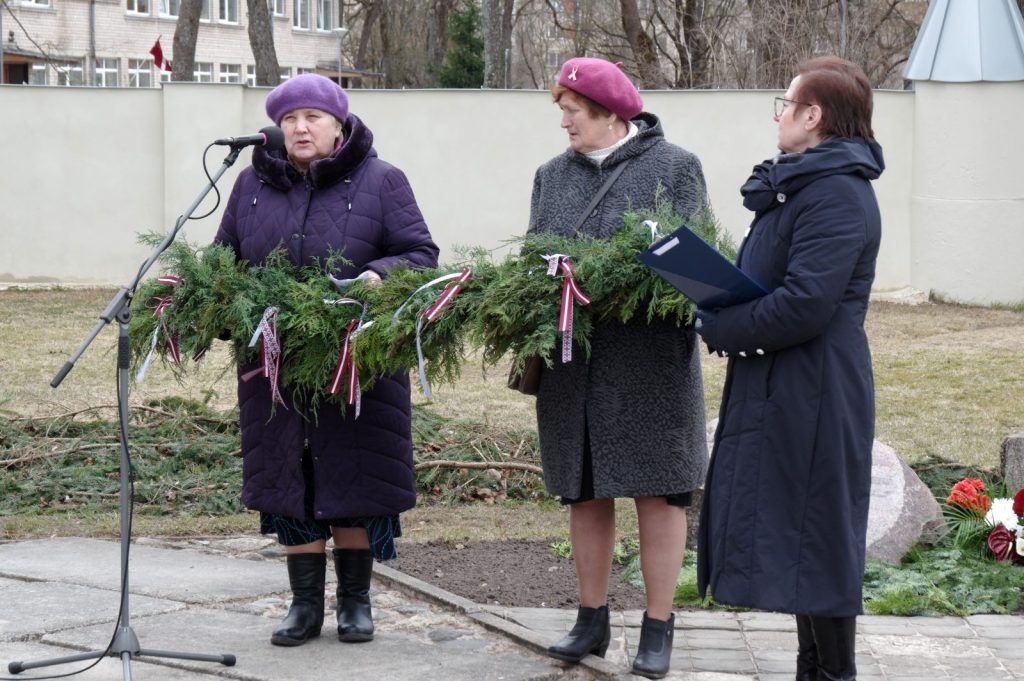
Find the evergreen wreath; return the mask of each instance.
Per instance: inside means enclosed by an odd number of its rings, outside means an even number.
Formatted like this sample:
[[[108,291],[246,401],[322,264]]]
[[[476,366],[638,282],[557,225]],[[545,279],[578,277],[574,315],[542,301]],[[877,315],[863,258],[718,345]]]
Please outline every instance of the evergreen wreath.
[[[278,383],[300,399],[314,405],[325,399],[344,405],[347,394],[329,390],[348,336],[361,391],[371,388],[377,377],[422,368],[426,394],[431,383],[455,383],[470,352],[479,350],[484,366],[493,366],[507,356],[519,368],[530,356],[541,355],[551,365],[562,340],[558,325],[564,275],[548,276],[547,254],[569,255],[576,280],[591,303],[574,307],[572,329],[573,345],[589,356],[589,338],[596,323],[624,323],[636,316],[674,320],[680,326],[693,323],[694,304],[637,259],[637,254],[684,223],[667,202],[659,201],[654,209],[626,212],[622,229],[609,239],[563,237],[546,233],[531,234],[512,241],[514,251],[496,263],[488,251],[477,248],[460,251],[458,261],[446,267],[425,269],[394,267],[377,287],[358,279],[340,293],[322,269],[314,266],[296,267],[278,250],[257,267],[237,259],[231,248],[214,244],[199,248],[182,241],[173,242],[160,258],[165,274],[143,282],[134,298],[130,331],[133,366],[142,373],[152,358],[160,358],[180,377],[218,340],[230,342],[232,363],[260,361],[260,342],[251,343],[268,307],[277,309],[274,319],[280,350]],[[687,226],[729,259],[735,259],[735,247],[707,206],[692,216]],[[341,252],[328,257],[327,271],[346,260]],[[459,287],[443,307],[438,302],[447,288]],[[161,235],[143,235],[143,243],[159,244]],[[435,305],[442,308],[429,320],[423,314]]]

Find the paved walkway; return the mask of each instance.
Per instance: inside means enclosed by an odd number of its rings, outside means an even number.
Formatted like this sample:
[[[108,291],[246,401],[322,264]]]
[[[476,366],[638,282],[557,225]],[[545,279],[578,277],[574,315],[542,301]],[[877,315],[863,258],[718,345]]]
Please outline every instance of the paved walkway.
[[[575,611],[478,605],[379,564],[372,593],[377,635],[371,644],[344,644],[335,639],[330,613],[322,637],[295,649],[270,646],[268,637],[289,603],[285,568],[279,550],[260,536],[174,543],[136,538],[130,549],[128,627],[114,628],[119,606],[119,542],[71,538],[1,543],[0,553],[0,678],[33,679],[76,671],[97,660],[96,666],[77,677],[91,681],[130,679],[170,681],[226,678],[253,681],[363,680],[530,681],[549,679],[633,679],[628,664],[639,632],[640,612],[614,612],[613,642],[606,659],[587,657],[581,665],[565,665],[544,656],[543,649],[571,627]],[[917,681],[944,679],[971,681],[1024,680],[1024,617],[908,618],[865,616],[858,620],[858,680]],[[678,613],[671,679],[690,681],[790,681],[793,677],[796,637],[792,618],[783,614],[688,612]],[[120,650],[154,652],[123,659],[98,654],[87,660],[37,666],[32,663],[104,649],[116,632]],[[175,654],[234,655],[236,664],[177,658]],[[25,665],[19,674],[10,673],[11,662]]]

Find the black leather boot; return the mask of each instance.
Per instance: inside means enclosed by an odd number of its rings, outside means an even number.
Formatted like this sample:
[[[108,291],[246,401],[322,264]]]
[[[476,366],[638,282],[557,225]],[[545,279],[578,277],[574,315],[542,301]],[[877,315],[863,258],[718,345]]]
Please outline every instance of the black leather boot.
[[[670,615],[668,621],[663,621],[650,618],[645,611],[643,617],[639,642],[632,668],[633,673],[647,678],[656,679],[664,678],[669,671],[674,635],[674,614]]]
[[[611,636],[608,606],[604,605],[598,608],[579,607],[576,621],[570,632],[557,643],[547,649],[548,655],[557,659],[570,662],[578,662],[588,654],[593,654],[603,658],[606,653]]]
[[[808,615],[796,615],[798,643],[797,663],[795,681],[817,681],[818,665],[817,653],[811,619]]]
[[[333,549],[333,555],[338,582],[337,593],[337,628],[339,640],[346,642],[366,642],[373,640],[374,628],[369,594],[373,563],[373,555],[369,549]]]
[[[286,617],[274,631],[271,638],[272,644],[283,646],[300,646],[308,640],[319,636],[324,621],[326,557],[325,553],[300,553],[287,555],[287,565],[292,596],[292,602]]]
[[[811,617],[818,660],[818,672],[817,681],[856,681],[855,643],[856,617]]]

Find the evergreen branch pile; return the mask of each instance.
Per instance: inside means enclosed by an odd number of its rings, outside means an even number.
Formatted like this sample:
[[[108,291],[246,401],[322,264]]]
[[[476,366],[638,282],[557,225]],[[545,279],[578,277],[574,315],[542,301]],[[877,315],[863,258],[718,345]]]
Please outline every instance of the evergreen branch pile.
[[[260,346],[248,347],[267,307],[277,307],[276,326],[281,348],[280,385],[313,405],[326,398],[343,404],[346,394],[329,395],[329,387],[351,319],[361,320],[361,328],[350,338],[362,390],[370,388],[377,377],[407,371],[418,366],[417,327],[427,382],[455,383],[470,350],[480,350],[485,367],[508,356],[517,367],[536,354],[551,363],[562,340],[557,327],[564,275],[549,276],[545,254],[569,254],[580,289],[592,300],[588,306],[576,304],[572,331],[575,346],[588,356],[594,323],[625,323],[640,313],[648,322],[656,318],[673,320],[681,326],[693,322],[694,304],[639,261],[636,254],[652,244],[651,222],[657,223],[660,237],[683,224],[667,203],[660,202],[655,210],[627,212],[622,229],[610,239],[570,238],[549,234],[532,234],[514,241],[519,250],[496,263],[482,248],[466,252],[459,263],[443,268],[414,270],[404,266],[393,268],[378,286],[358,279],[340,294],[323,271],[315,267],[295,267],[278,251],[259,266],[250,266],[225,247],[212,244],[201,249],[175,241],[160,258],[166,272],[180,278],[180,284],[163,277],[144,282],[132,304],[135,309],[130,328],[133,362],[138,367],[150,353],[155,333],[155,354],[182,377],[190,362],[219,339],[231,342],[233,362],[259,362]],[[730,259],[736,250],[707,208],[692,218],[688,226]],[[454,280],[434,281],[466,267],[473,273],[440,314],[430,322],[421,315]],[[174,337],[180,349],[181,363],[173,364],[170,341]],[[328,269],[344,260],[342,253],[328,258]],[[158,243],[159,236],[149,235],[143,240]],[[344,297],[359,304],[338,302]]]

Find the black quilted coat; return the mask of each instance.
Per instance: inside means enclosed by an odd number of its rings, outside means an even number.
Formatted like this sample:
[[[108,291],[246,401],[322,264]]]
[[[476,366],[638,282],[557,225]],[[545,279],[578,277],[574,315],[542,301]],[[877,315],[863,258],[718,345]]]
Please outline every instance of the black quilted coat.
[[[703,390],[696,337],[691,327],[678,327],[674,322],[634,320],[627,324],[596,323],[589,362],[581,348],[575,347],[571,363],[562,364],[560,350],[556,352],[554,369],[543,371],[536,407],[545,485],[552,495],[577,499],[580,495],[585,434],[589,434],[595,498],[657,496],[691,491],[701,486],[708,461]],[[633,121],[641,131],[598,166],[582,154],[570,149],[538,168],[534,183],[529,231],[568,232],[616,165],[629,159],[629,164],[579,231],[592,236],[607,237],[623,227],[623,214],[630,209],[653,208],[660,185],[663,199],[671,202],[677,215],[689,217],[707,197],[703,172],[696,156],[666,141],[657,117],[643,112]]]
[[[345,144],[328,158],[312,162],[305,177],[286,161],[282,152],[253,151],[252,165],[239,174],[214,241],[231,246],[240,258],[260,264],[273,249],[284,248],[293,264],[323,263],[331,250],[340,250],[351,263],[332,274],[348,279],[368,269],[383,275],[389,267],[403,261],[418,267],[436,267],[438,250],[432,240],[404,172],[377,158],[371,132],[352,114],[345,125]],[[238,383],[243,455],[243,504],[252,509],[303,519],[304,484],[301,463],[305,443],[309,446],[314,467],[316,520],[397,514],[415,505],[411,435],[410,389],[407,374],[397,374],[377,381],[372,390],[363,394],[360,416],[355,420],[352,408],[343,413],[337,404],[326,404],[314,413],[284,392],[287,409],[279,405],[273,414],[269,381],[261,375]],[[239,377],[258,367],[248,363],[239,367]]]
[[[770,292],[755,301],[701,314],[702,333],[709,346],[730,355],[712,458],[704,492],[699,537],[699,586],[718,602],[772,611],[833,617],[855,616],[861,612],[874,421],[872,364],[864,324],[881,236],[880,214],[871,183],[884,169],[881,148],[872,140],[832,138],[802,153],[783,155],[759,165],[743,188],[745,205],[757,214],[739,255],[739,266]]]

